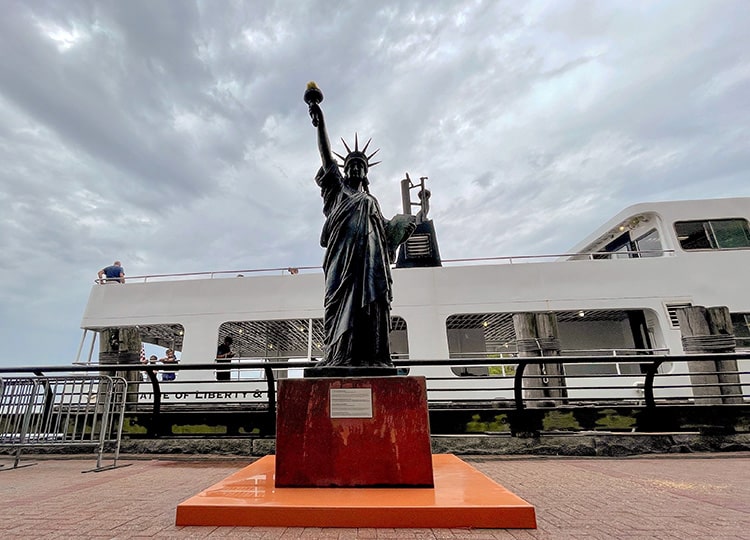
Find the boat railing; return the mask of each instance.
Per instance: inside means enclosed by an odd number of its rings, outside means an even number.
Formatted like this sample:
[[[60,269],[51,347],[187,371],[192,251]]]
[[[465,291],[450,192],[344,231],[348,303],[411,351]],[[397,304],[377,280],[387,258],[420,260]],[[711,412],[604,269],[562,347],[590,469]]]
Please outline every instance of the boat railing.
[[[493,262],[503,264],[534,263],[554,261],[552,262],[571,262],[583,260],[610,260],[658,257],[671,256],[675,256],[675,250],[671,249],[659,250],[619,251],[615,253],[596,251],[598,252],[585,252],[531,255],[487,257],[477,258],[443,259],[442,264],[459,264]]]
[[[675,250],[662,250],[620,251],[615,254],[600,252],[588,252],[532,255],[442,259],[442,265],[447,266],[459,265],[502,264],[511,264],[558,262],[574,262],[580,260],[592,260],[607,259],[611,256],[626,258],[653,257],[674,256]],[[280,267],[249,269],[205,271],[196,272],[155,274],[127,276],[125,283],[139,283],[204,279],[217,279],[240,278],[254,276],[283,275],[291,276],[308,273],[319,273],[323,270],[321,266],[297,266],[295,267]],[[106,284],[115,283],[96,279],[93,284]]]
[[[605,349],[599,349],[561,350],[559,356],[562,360],[565,373],[571,376],[583,373],[607,375],[613,373],[619,375],[631,374],[639,368],[637,364],[616,362],[596,363],[595,358],[589,363],[566,364],[566,358],[571,357],[609,357],[617,358],[625,356],[660,355],[665,355],[669,353],[669,348],[625,348]],[[506,377],[515,375],[515,367],[509,364],[488,366],[485,370],[477,371],[462,363],[458,363],[450,368],[457,376],[471,376]],[[520,358],[518,351],[510,349],[499,352],[473,352],[451,353],[450,357],[457,360],[486,358],[489,363],[496,359]]]
[[[561,351],[561,356],[616,356],[650,355],[652,354],[659,355],[665,355],[669,353],[669,348],[644,348],[640,349],[636,348],[616,348],[612,349],[570,349]]]
[[[627,407],[644,409],[648,418],[659,418],[660,411],[672,406],[707,408],[715,418],[730,418],[737,406],[750,406],[750,353],[726,353],[725,354],[549,357],[523,358],[472,358],[459,360],[463,366],[511,366],[512,377],[492,378],[450,376],[450,367],[456,365],[457,359],[410,359],[393,362],[405,374],[426,376],[430,409],[446,410],[487,407],[496,412],[506,410],[509,420],[516,423],[512,431],[524,432],[524,422],[539,422],[539,410]],[[253,386],[242,380],[220,382],[213,380],[188,378],[191,371],[217,371],[216,363],[170,365],[168,370],[179,373],[176,381],[160,381],[158,375],[164,366],[157,365],[121,364],[103,365],[95,372],[104,375],[116,373],[129,379],[128,410],[140,419],[148,415],[147,436],[171,435],[169,416],[200,408],[201,419],[207,414],[225,414],[233,408],[246,421],[250,410],[260,415],[259,434],[274,434],[277,377],[287,377],[290,369],[303,370],[311,366],[311,362],[295,360],[286,362],[250,361],[232,364],[231,369],[260,369],[264,375],[263,386]],[[628,373],[553,375],[553,368],[562,361],[565,365],[631,363],[638,368]],[[5,379],[5,374],[33,374],[38,377],[62,373],[91,373],[93,366],[6,367],[0,368],[0,380]],[[187,385],[202,398],[214,397],[221,402],[205,400],[202,404],[181,402],[178,396],[188,396]],[[666,362],[687,364],[687,371],[662,373],[658,368]],[[150,385],[151,391],[146,402],[138,401],[144,384]],[[738,367],[732,370],[718,369],[719,365],[733,360]],[[139,372],[146,371],[149,382],[140,381]],[[706,370],[707,363],[718,367]],[[249,408],[247,400],[256,399]],[[721,407],[723,412],[715,412],[715,407]]]
[[[174,281],[200,279],[216,279],[241,278],[256,275],[288,275],[292,276],[302,273],[319,272],[323,268],[319,266],[301,266],[297,267],[281,267],[250,269],[209,271],[178,273],[150,274],[146,275],[126,276],[126,283],[141,283],[159,281]],[[96,279],[94,284],[108,284],[108,282]]]
[[[622,356],[661,354],[669,354],[669,348],[598,348],[596,349],[565,349],[560,351],[560,356],[611,356],[615,357]],[[515,358],[519,357],[519,353],[515,350],[509,348],[508,350],[494,351],[469,352],[451,353],[451,358],[461,359],[464,358],[485,358],[489,359],[500,358]]]

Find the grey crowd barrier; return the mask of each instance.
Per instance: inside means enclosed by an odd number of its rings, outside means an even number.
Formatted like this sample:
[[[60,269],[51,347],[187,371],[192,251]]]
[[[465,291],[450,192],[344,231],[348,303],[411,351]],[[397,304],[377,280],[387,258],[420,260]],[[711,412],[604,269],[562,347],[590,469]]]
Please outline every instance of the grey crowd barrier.
[[[20,463],[22,451],[34,448],[70,446],[77,448],[91,447],[96,453],[96,467],[87,472],[117,468],[124,417],[127,383],[124,378],[99,375],[67,375],[63,376],[25,376],[0,378],[0,448],[9,449],[13,459],[13,469],[28,465]],[[105,450],[111,448],[112,463],[106,466],[101,465]],[[10,470],[4,467],[0,470]]]

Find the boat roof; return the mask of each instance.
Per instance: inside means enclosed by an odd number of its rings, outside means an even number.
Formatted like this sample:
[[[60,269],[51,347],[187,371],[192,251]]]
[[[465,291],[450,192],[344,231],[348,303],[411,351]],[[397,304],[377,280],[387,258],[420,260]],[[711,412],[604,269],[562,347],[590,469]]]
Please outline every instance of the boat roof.
[[[569,252],[574,253],[593,252],[613,238],[621,234],[624,229],[632,226],[634,218],[642,222],[657,216],[662,222],[671,224],[677,221],[737,217],[747,217],[750,212],[750,197],[735,197],[729,198],[703,199],[638,203],[627,207],[607,221],[571,248]]]

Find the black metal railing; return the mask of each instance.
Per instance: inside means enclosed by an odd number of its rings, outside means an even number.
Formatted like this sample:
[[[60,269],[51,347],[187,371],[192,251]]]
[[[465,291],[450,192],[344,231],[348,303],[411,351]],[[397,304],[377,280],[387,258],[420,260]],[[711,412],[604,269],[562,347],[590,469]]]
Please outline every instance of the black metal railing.
[[[650,411],[675,403],[700,406],[701,400],[720,401],[714,405],[723,406],[721,399],[727,397],[726,389],[732,387],[734,402],[750,403],[750,371],[737,370],[729,373],[737,378],[734,382],[694,382],[690,376],[690,366],[698,362],[722,360],[750,360],[749,353],[703,354],[672,356],[575,356],[512,358],[473,358],[434,360],[396,360],[395,365],[416,375],[425,375],[428,380],[428,396],[442,394],[441,398],[428,397],[431,407],[449,408],[470,405],[477,409],[490,404],[496,410],[511,410],[518,414],[537,408],[584,407],[610,406],[619,404],[642,408]],[[150,413],[152,427],[148,435],[159,436],[162,432],[160,419],[164,411],[164,395],[175,395],[180,383],[194,386],[231,384],[240,388],[249,381],[238,380],[221,382],[211,379],[189,379],[178,381],[160,381],[157,375],[160,371],[187,373],[195,371],[258,370],[264,377],[254,381],[265,385],[265,390],[255,392],[256,397],[265,397],[260,413],[266,416],[266,425],[273,426],[275,421],[277,372],[311,367],[311,362],[297,361],[274,362],[266,361],[239,361],[226,366],[214,363],[154,365],[132,364],[117,364],[11,367],[0,367],[0,379],[6,374],[33,374],[40,377],[52,374],[89,372],[118,373],[145,372],[149,382],[131,381],[130,386],[150,383],[152,390],[151,403],[134,403],[140,411]],[[596,373],[555,376],[527,373],[528,367],[533,365],[548,366],[554,364],[572,365],[603,364],[639,364],[640,373]],[[446,370],[432,378],[425,368],[450,367],[512,366],[516,372],[511,376],[445,376]],[[534,388],[563,391],[561,396],[530,397],[526,391]],[[663,372],[658,369],[666,363],[688,365],[688,370]],[[217,408],[216,403],[190,404],[190,408],[207,411]],[[727,372],[705,371],[705,364],[696,376],[725,375]],[[625,379],[630,384],[610,384],[618,379]],[[178,411],[183,404],[176,404],[170,408]],[[713,388],[715,393],[706,393],[705,388]],[[592,382],[590,386],[581,386],[586,381]],[[568,386],[573,381],[579,386]],[[663,394],[657,398],[656,391]]]

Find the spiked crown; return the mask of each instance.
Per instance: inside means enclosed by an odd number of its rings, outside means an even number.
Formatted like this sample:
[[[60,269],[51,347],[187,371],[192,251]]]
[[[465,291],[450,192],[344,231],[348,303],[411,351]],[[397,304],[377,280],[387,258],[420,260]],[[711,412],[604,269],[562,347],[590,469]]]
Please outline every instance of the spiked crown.
[[[378,149],[368,156],[366,153],[371,140],[370,138],[361,151],[358,147],[358,136],[355,132],[355,149],[352,151],[349,146],[343,138],[341,140],[348,153],[345,157],[335,152],[333,152],[337,157],[343,161],[343,165],[339,164],[344,170],[350,162],[356,160],[362,162],[368,171],[370,167],[377,165],[381,161],[374,162],[370,162],[370,159],[380,150]]]

